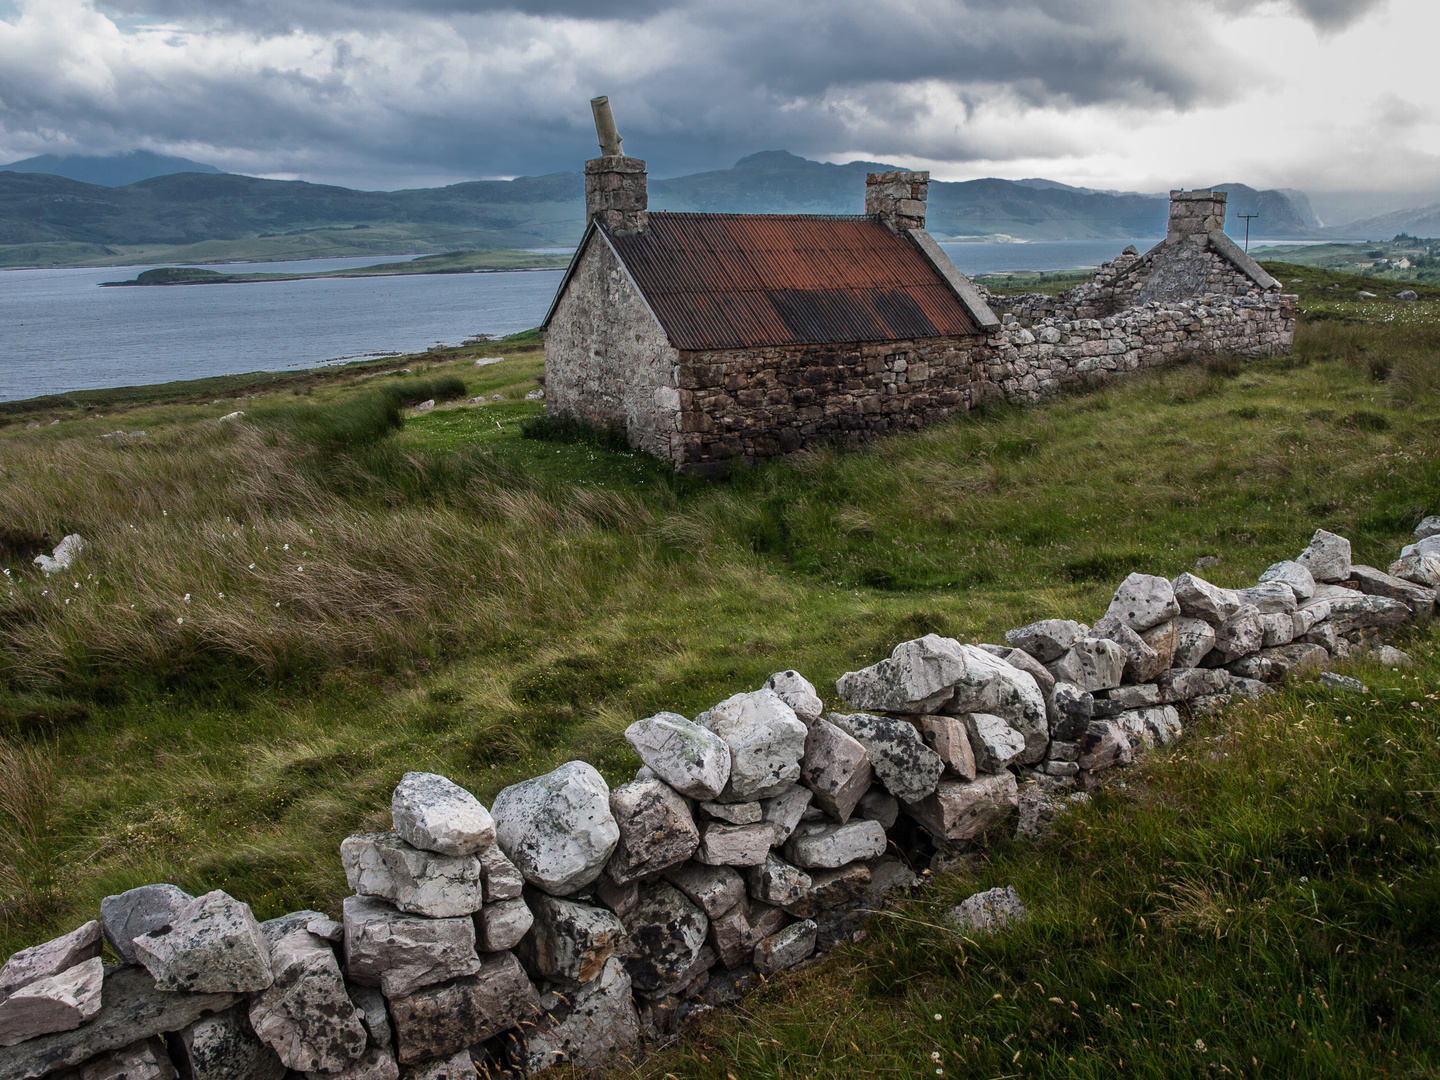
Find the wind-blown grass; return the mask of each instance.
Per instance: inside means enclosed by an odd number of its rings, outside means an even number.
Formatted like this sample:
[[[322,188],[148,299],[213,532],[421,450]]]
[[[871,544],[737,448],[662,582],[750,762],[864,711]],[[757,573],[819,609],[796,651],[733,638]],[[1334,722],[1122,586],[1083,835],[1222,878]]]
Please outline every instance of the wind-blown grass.
[[[1224,558],[1204,573],[1221,585],[1246,584],[1322,526],[1352,537],[1357,560],[1385,566],[1421,516],[1440,510],[1440,394],[1402,372],[1429,370],[1437,351],[1424,327],[1349,328],[1333,320],[1305,323],[1292,359],[1182,366],[1028,410],[990,410],[850,453],[820,450],[709,482],[679,479],[643,455],[592,439],[521,438],[540,361],[532,351],[478,370],[466,356],[402,360],[413,378],[460,380],[463,395],[503,401],[372,420],[399,375],[336,373],[259,400],[127,406],[115,425],[150,432],[143,440],[95,439],[110,423],[0,428],[0,722],[7,754],[42,754],[45,780],[18,784],[48,794],[43,816],[0,816],[19,853],[0,877],[0,951],[27,945],[92,916],[101,896],[150,881],[172,880],[193,893],[224,887],[266,917],[303,906],[335,911],[346,890],[336,851],[346,833],[385,825],[391,787],[407,769],[442,771],[489,801],[501,787],[581,756],[621,783],[637,764],[620,734],[632,720],[665,708],[691,715],[785,667],[802,670],[830,701],[835,678],[928,631],[990,642],[1036,616],[1098,617],[1118,579],[1135,569],[1174,576],[1206,554]],[[872,932],[871,941],[776,983],[737,1019],[710,1018],[683,1055],[660,1058],[655,1075],[800,1075],[978,1069],[1071,1072],[1239,1072],[1247,1039],[1258,1062],[1312,1076],[1427,1069],[1435,1040],[1401,1010],[1374,1039],[1357,988],[1432,970],[1434,948],[1377,889],[1425,879],[1424,813],[1384,803],[1385,784],[1429,791],[1433,709],[1342,709],[1355,723],[1310,725],[1341,706],[1302,687],[1262,710],[1194,726],[1181,750],[1074,817],[1051,849],[1002,845]],[[971,946],[925,927],[965,891],[1012,879],[1038,915],[1021,935]],[[1309,815],[1363,856],[1332,859],[1332,892],[1315,889],[1309,914],[1382,942],[1351,954],[1300,916]],[[92,546],[71,573],[42,578],[28,558],[77,530]],[[1280,1035],[1319,1007],[1350,1006],[1303,1056]],[[1050,1000],[1059,985],[1084,1024],[1072,1030]],[[1375,689],[1411,686],[1396,673],[1361,672]],[[1433,637],[1415,643],[1434,691]],[[1434,1008],[1419,974],[1414,1017]]]

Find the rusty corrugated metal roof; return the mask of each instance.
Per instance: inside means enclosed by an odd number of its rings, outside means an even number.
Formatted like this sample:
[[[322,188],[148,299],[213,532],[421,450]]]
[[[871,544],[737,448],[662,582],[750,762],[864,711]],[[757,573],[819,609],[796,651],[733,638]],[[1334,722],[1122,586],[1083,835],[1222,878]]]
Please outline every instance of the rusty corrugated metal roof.
[[[861,216],[761,215],[651,212],[647,232],[620,236],[606,234],[675,347],[688,350],[879,341],[978,334],[975,323],[948,284],[913,243],[870,218]]]

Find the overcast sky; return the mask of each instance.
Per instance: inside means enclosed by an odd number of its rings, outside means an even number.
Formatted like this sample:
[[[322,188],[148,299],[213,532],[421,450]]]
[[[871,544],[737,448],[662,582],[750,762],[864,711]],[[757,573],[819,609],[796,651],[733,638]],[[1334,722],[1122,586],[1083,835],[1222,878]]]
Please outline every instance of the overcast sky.
[[[938,179],[1042,176],[1080,185],[1147,191],[1225,181],[1326,191],[1440,192],[1440,82],[1435,76],[1440,0],[483,0],[0,0],[0,162],[46,152],[104,153],[142,147],[253,174],[386,188],[575,169],[596,150],[587,99],[608,92],[626,148],[662,176],[728,166],[744,154],[777,147],[822,160],[876,159],[931,169]]]

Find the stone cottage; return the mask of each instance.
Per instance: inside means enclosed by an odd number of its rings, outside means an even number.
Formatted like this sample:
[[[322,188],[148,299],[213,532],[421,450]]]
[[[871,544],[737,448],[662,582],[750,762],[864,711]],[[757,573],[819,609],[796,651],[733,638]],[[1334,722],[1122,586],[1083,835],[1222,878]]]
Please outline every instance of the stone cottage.
[[[1170,236],[1152,251],[1103,266],[1081,297],[1032,297],[998,317],[988,295],[965,277],[925,230],[928,172],[894,171],[868,174],[863,215],[772,215],[648,212],[645,161],[625,156],[604,98],[593,101],[603,156],[586,162],[587,227],[544,321],[547,413],[602,425],[623,424],[632,445],[700,476],[724,472],[737,457],[752,461],[823,442],[854,446],[879,433],[934,423],[992,398],[1028,401],[1090,378],[1152,365],[1194,351],[1288,351],[1295,311],[1280,302],[1279,285],[1223,235],[1224,192],[1173,192]],[[1183,297],[1217,301],[1227,308],[1219,313]]]

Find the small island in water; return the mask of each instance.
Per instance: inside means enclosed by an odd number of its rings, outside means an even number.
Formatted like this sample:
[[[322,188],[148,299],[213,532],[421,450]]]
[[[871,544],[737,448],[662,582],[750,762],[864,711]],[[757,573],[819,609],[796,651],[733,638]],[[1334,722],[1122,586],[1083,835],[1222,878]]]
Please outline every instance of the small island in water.
[[[450,252],[422,256],[409,261],[384,263],[362,267],[322,271],[279,273],[228,273],[197,266],[160,267],[142,271],[135,279],[101,283],[102,287],[223,284],[287,281],[321,278],[473,273],[563,269],[569,262],[569,254],[524,251],[508,249],[488,249]]]

